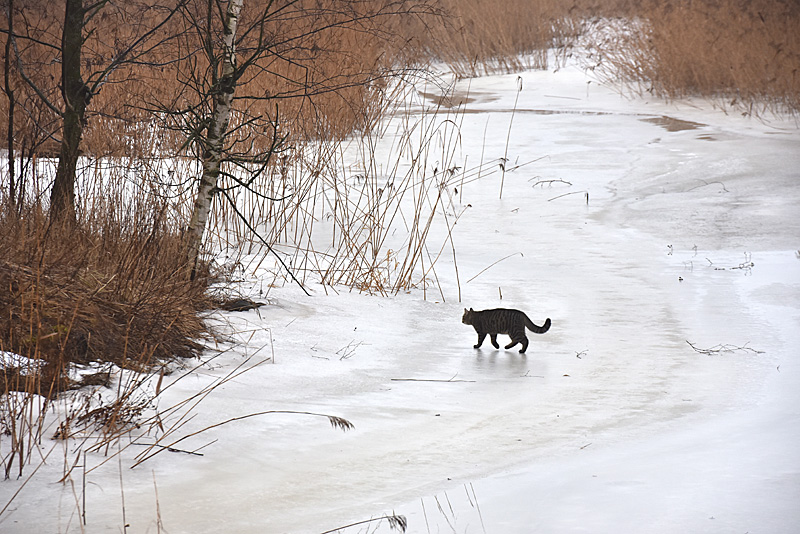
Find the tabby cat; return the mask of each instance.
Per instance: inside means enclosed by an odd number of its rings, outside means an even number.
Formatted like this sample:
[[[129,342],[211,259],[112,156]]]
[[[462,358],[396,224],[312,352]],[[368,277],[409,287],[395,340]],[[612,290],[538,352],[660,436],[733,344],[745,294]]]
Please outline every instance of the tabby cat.
[[[478,334],[478,342],[473,348],[480,348],[487,334],[490,335],[491,343],[495,348],[499,348],[496,338],[498,334],[506,334],[510,336],[512,342],[504,347],[509,349],[519,343],[523,346],[519,352],[524,354],[529,342],[524,331],[526,327],[534,333],[542,334],[548,331],[551,325],[551,321],[548,317],[542,326],[537,326],[529,319],[525,313],[519,310],[503,308],[479,311],[474,311],[471,307],[469,310],[465,309],[462,319],[462,323],[473,326]]]

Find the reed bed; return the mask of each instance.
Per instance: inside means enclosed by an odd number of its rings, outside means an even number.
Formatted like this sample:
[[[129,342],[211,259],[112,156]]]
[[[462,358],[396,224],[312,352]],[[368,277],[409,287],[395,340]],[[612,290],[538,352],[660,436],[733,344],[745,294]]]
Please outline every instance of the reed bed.
[[[140,191],[137,195],[105,169],[105,179],[93,184],[92,205],[81,206],[78,224],[59,225],[51,221],[38,203],[4,211],[0,219],[0,353],[4,356],[0,362],[0,431],[2,435],[2,463],[6,477],[30,460],[30,447],[42,439],[47,408],[64,393],[85,386],[102,386],[116,392],[114,399],[99,406],[91,403],[75,405],[49,437],[69,437],[73,421],[105,429],[132,425],[145,404],[132,374],[123,381],[122,372],[153,373],[176,359],[198,355],[209,330],[200,313],[213,305],[206,293],[207,277],[190,280],[186,275],[184,244],[164,203]]]
[[[426,108],[430,104],[420,101],[423,97],[408,80],[396,80],[384,98],[384,103],[395,106],[383,112],[385,119],[380,125],[343,140],[316,141],[285,153],[278,164],[256,180],[254,188],[264,195],[256,195],[242,189],[231,192],[232,203],[220,202],[214,213],[214,228],[226,228],[209,236],[213,248],[229,251],[228,256],[263,258],[266,251],[261,243],[268,242],[280,251],[302,282],[318,282],[334,290],[338,286],[385,295],[417,287],[428,287],[435,263],[427,248],[427,239],[433,221],[454,207],[446,204],[452,184],[460,177],[456,158],[462,109]],[[375,152],[385,135],[396,136],[395,142],[381,153]],[[242,225],[240,213],[252,214],[253,227]],[[425,84],[425,80],[416,79],[415,83]]]
[[[615,11],[616,17],[586,18],[579,44],[587,50],[586,64],[605,81],[639,92],[648,92],[660,97],[675,99],[697,96],[715,99],[723,109],[737,109],[747,114],[782,113],[796,114],[800,109],[800,34],[800,4],[793,1],[756,1],[726,0],[719,2],[644,2],[635,7],[619,8]]]

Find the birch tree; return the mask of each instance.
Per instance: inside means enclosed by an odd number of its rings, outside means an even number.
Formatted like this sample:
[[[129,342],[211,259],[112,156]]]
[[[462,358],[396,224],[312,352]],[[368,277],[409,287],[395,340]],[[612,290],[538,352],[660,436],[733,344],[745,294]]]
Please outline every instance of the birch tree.
[[[202,173],[194,206],[186,237],[189,254],[189,262],[192,267],[192,277],[194,275],[203,235],[219,177],[223,153],[223,145],[230,118],[236,84],[237,72],[235,39],[240,15],[243,7],[243,0],[229,0],[223,23],[222,62],[220,75],[217,79],[214,70],[211,75],[216,78],[212,83],[212,100],[213,104],[204,142]]]

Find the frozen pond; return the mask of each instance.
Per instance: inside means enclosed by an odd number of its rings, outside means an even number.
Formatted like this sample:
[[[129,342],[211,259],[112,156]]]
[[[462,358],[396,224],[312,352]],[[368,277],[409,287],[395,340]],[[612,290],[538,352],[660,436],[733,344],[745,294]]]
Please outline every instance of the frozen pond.
[[[131,470],[133,451],[92,471],[86,478],[86,532],[122,531],[122,512],[131,532],[171,532],[321,532],[393,512],[408,517],[408,532],[505,533],[550,532],[795,532],[800,520],[800,240],[800,132],[794,122],[764,122],[717,110],[706,102],[665,102],[622,96],[593,82],[578,70],[524,73],[519,94],[517,74],[462,82],[455,93],[470,99],[462,120],[460,157],[466,167],[508,155],[509,164],[536,161],[504,175],[494,172],[451,191],[444,209],[463,214],[452,231],[458,277],[449,243],[437,265],[435,287],[387,298],[350,293],[328,294],[312,285],[312,298],[291,286],[270,289],[268,307],[225,317],[248,343],[242,351],[276,358],[230,381],[206,398],[185,433],[243,414],[269,410],[293,410],[342,416],[356,425],[348,432],[332,429],[323,418],[272,414],[229,423],[181,443],[181,449],[202,448],[202,456],[165,452]],[[75,508],[80,488],[59,484],[63,459],[43,467],[0,520],[2,532],[81,532]],[[545,335],[531,334],[527,353],[472,347],[478,336],[459,320],[464,308],[521,308],[538,324],[551,317],[553,326]],[[244,357],[230,352],[181,382],[171,393],[177,401],[225,374]],[[448,230],[440,226],[431,230],[431,254],[435,255]],[[342,532],[389,532],[385,523],[350,527]],[[0,502],[6,502],[22,482],[0,484]]]

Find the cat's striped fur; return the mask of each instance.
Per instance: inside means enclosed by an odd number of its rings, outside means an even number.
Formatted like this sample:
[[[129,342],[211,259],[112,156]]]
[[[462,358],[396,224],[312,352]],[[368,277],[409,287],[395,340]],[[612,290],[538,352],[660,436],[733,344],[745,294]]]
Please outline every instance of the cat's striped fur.
[[[502,308],[479,311],[474,311],[471,307],[469,310],[465,309],[462,319],[462,323],[473,326],[478,334],[478,342],[473,348],[479,348],[488,334],[494,347],[499,348],[496,338],[498,334],[506,334],[510,336],[512,342],[504,347],[508,349],[519,343],[523,346],[519,352],[524,354],[529,342],[525,332],[526,327],[534,333],[542,334],[548,331],[551,325],[551,321],[548,317],[542,326],[537,326],[529,319],[525,313],[519,310]]]

